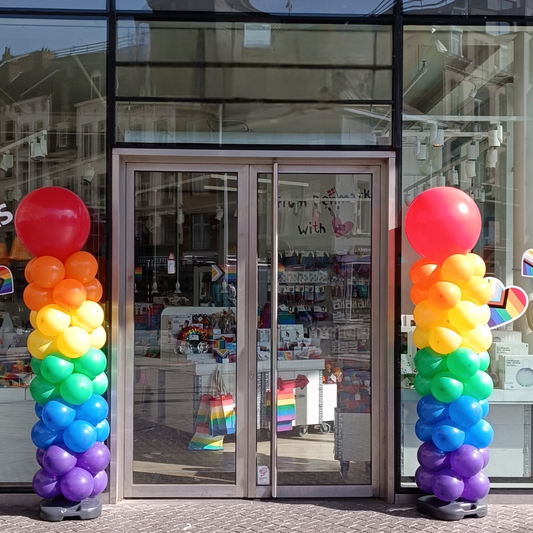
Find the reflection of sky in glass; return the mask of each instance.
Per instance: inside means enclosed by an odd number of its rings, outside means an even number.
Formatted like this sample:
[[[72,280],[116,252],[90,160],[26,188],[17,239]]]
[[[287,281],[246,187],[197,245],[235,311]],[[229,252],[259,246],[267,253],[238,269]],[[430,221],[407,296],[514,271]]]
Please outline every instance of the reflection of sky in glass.
[[[48,20],[44,19],[38,21],[26,19],[0,19],[0,54],[4,53],[5,47],[9,47],[12,55],[19,55],[47,48],[53,51],[106,42],[106,22],[83,19],[73,20]]]
[[[35,0],[0,0],[0,8],[28,8],[51,9],[68,9],[99,10],[106,9],[106,0]]]
[[[387,12],[395,2],[395,0],[248,0],[250,5],[259,11],[271,14],[316,15],[366,15],[374,13],[379,14]],[[135,10],[145,10],[152,11],[147,5],[147,0],[117,0],[117,9],[137,11]]]

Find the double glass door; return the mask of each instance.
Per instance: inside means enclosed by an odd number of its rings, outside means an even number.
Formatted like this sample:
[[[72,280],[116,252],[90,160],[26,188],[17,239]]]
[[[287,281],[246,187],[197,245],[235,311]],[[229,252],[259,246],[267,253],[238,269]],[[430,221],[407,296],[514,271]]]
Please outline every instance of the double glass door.
[[[264,163],[244,164],[170,164],[136,163],[127,165],[126,290],[126,439],[124,496],[128,497],[180,497],[375,496],[378,474],[372,458],[376,451],[376,432],[373,364],[377,356],[372,340],[377,327],[378,273],[375,261],[379,230],[379,166],[348,166]]]

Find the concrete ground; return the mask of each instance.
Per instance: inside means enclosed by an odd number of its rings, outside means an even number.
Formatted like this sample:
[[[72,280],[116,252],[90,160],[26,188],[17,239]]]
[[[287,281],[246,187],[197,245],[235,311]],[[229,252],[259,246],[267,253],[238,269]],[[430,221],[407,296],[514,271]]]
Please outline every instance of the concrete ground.
[[[371,533],[408,532],[452,533],[533,532],[533,496],[531,504],[510,505],[498,504],[489,504],[489,514],[484,518],[479,519],[471,518],[456,522],[444,522],[425,517],[417,513],[413,505],[389,505],[379,500],[253,500],[201,500],[131,501],[116,505],[105,505],[102,515],[97,519],[88,521],[68,520],[58,523],[41,522],[36,508],[9,506],[0,507],[0,533],[7,533],[76,533],[80,532],[103,533],[156,533],[183,532],[192,533],[207,532],[211,533],[270,532],[367,532]]]

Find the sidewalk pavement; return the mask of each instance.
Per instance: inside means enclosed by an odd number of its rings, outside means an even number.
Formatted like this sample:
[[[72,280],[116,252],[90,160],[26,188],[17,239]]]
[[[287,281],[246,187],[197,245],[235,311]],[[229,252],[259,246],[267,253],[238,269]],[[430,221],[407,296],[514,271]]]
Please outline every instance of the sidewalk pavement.
[[[179,500],[129,501],[116,505],[105,505],[101,516],[93,521],[65,520],[59,523],[40,522],[37,510],[26,507],[0,507],[0,533],[76,533],[80,532],[101,533],[164,533],[179,532],[194,533],[289,532],[304,533],[365,532],[374,533],[407,532],[454,533],[533,532],[533,496],[532,504],[511,505],[490,504],[487,517],[480,519],[472,518],[454,522],[444,522],[425,517],[417,513],[414,505],[389,505],[380,500],[236,500]]]

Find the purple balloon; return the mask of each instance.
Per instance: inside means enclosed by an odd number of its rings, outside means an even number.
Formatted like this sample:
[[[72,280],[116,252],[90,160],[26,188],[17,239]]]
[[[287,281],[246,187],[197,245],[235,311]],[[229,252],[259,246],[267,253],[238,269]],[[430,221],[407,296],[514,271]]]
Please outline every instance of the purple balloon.
[[[77,466],[83,468],[93,475],[97,475],[100,472],[106,469],[110,461],[110,452],[106,445],[100,442],[96,442],[91,448],[85,452],[78,455]]]
[[[75,466],[71,471],[61,478],[60,486],[62,494],[68,499],[72,501],[80,501],[88,497],[92,492],[94,488],[94,482],[93,477],[90,473],[83,469]]]
[[[421,466],[431,471],[436,471],[442,468],[449,466],[449,453],[445,452],[437,447],[432,441],[424,442],[419,448],[417,454],[418,460]]]
[[[490,483],[489,478],[482,472],[480,472],[475,475],[468,478],[464,479],[464,489],[462,493],[462,497],[466,499],[471,501],[475,501],[479,500],[483,498],[488,494],[490,487]]]
[[[434,473],[420,466],[416,471],[415,476],[415,481],[417,485],[420,490],[429,494],[433,493],[432,485]]]
[[[478,449],[470,445],[465,444],[450,454],[450,464],[452,469],[458,474],[463,477],[469,477],[473,476],[482,470],[484,466],[484,460],[483,456]]]
[[[45,452],[46,451],[39,448],[37,448],[36,453],[36,460],[39,465],[39,466],[43,467],[43,457]]]
[[[65,445],[51,445],[46,451],[43,458],[43,466],[51,475],[62,476],[68,473],[76,466],[77,458]]]
[[[484,468],[487,466],[490,460],[490,452],[489,448],[482,448],[478,450],[482,455],[484,460],[483,467]]]
[[[105,490],[107,486],[108,482],[108,477],[106,471],[102,471],[94,476],[94,487],[90,497],[96,496]]]
[[[60,485],[60,478],[50,474],[43,468],[41,468],[33,475],[32,485],[35,492],[42,498],[53,498],[61,494]]]
[[[433,492],[438,499],[447,502],[453,501],[462,496],[465,486],[462,478],[451,469],[445,469],[436,473],[435,473],[432,484]]]

